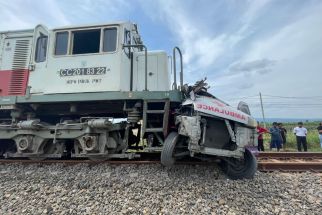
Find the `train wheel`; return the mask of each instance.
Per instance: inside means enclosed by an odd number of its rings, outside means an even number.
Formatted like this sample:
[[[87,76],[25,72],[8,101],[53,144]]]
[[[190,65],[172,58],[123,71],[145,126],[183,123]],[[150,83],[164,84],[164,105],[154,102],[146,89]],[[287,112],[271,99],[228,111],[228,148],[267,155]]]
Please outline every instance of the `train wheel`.
[[[104,153],[101,155],[88,155],[88,159],[95,162],[101,162],[105,161],[109,159],[106,155],[109,154],[113,154],[114,152],[113,150],[109,151],[108,150],[105,144],[103,148],[101,151],[101,153]]]
[[[164,142],[163,147],[161,154],[161,161],[162,165],[167,166],[173,166],[176,160],[185,156],[189,155],[189,151],[186,145],[185,144],[185,139],[176,132],[171,132],[167,137]]]
[[[223,160],[223,163],[222,168],[228,177],[234,180],[241,179],[249,179],[253,178],[257,170],[257,162],[255,157],[250,151],[246,149],[244,155],[244,159],[242,160],[231,158]]]
[[[61,154],[62,156],[64,149],[64,144],[60,142],[54,144],[52,141],[47,141],[43,146],[43,154],[41,154],[45,156],[36,157],[38,156],[32,156],[28,157],[28,159],[36,161],[41,161],[46,159],[47,158],[46,155],[57,154]]]

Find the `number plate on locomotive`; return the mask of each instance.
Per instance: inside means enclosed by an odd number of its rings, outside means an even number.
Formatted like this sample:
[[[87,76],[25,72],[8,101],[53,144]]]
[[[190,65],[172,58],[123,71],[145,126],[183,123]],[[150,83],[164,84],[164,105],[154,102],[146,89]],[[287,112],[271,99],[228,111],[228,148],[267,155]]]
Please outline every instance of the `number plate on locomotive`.
[[[88,68],[80,68],[62,69],[59,72],[59,73],[61,77],[68,76],[73,76],[90,75],[102,75],[106,74],[107,69],[105,68],[107,67],[92,67]]]

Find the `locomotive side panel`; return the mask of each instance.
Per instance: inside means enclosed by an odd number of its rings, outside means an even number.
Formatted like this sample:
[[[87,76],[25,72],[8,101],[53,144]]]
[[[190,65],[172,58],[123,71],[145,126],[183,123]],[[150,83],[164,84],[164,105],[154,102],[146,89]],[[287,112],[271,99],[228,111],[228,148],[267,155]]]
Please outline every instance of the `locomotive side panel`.
[[[28,69],[31,50],[32,42],[32,31],[18,31],[16,32],[6,32],[0,33],[1,42],[0,53],[1,51],[0,60],[0,96],[6,96],[25,95],[26,91],[29,74],[29,69]]]
[[[153,91],[167,91],[171,90],[170,85],[170,75],[168,69],[168,58],[166,52],[162,51],[149,51],[148,54],[148,80],[147,82],[148,86],[148,90]],[[134,57],[133,86],[133,91],[140,91],[144,90],[145,71],[144,69],[145,63],[145,59],[144,52],[138,52],[134,53]]]

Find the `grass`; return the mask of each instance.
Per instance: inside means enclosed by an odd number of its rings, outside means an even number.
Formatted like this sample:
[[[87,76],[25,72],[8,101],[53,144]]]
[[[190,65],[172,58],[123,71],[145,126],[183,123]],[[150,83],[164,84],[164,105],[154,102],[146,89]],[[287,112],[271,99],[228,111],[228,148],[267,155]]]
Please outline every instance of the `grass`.
[[[320,144],[319,137],[317,129],[319,122],[307,122],[309,123],[304,123],[304,126],[308,131],[307,137],[308,151],[313,151],[322,152],[322,147],[321,149]],[[296,137],[293,133],[293,129],[297,126],[297,123],[283,123],[283,127],[287,130],[286,140],[285,151],[297,151]],[[264,134],[264,142],[265,150],[269,151],[270,146],[269,148],[271,138],[271,134]],[[271,128],[272,124],[267,124],[267,128]],[[277,149],[272,149],[275,150]]]

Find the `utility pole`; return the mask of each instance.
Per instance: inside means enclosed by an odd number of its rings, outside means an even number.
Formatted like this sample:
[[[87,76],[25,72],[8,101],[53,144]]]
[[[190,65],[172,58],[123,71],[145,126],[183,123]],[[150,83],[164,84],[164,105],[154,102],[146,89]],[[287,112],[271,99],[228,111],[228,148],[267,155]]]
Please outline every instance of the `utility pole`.
[[[264,128],[266,128],[266,122],[265,118],[263,105],[261,92],[259,93],[261,106],[263,120]]]

